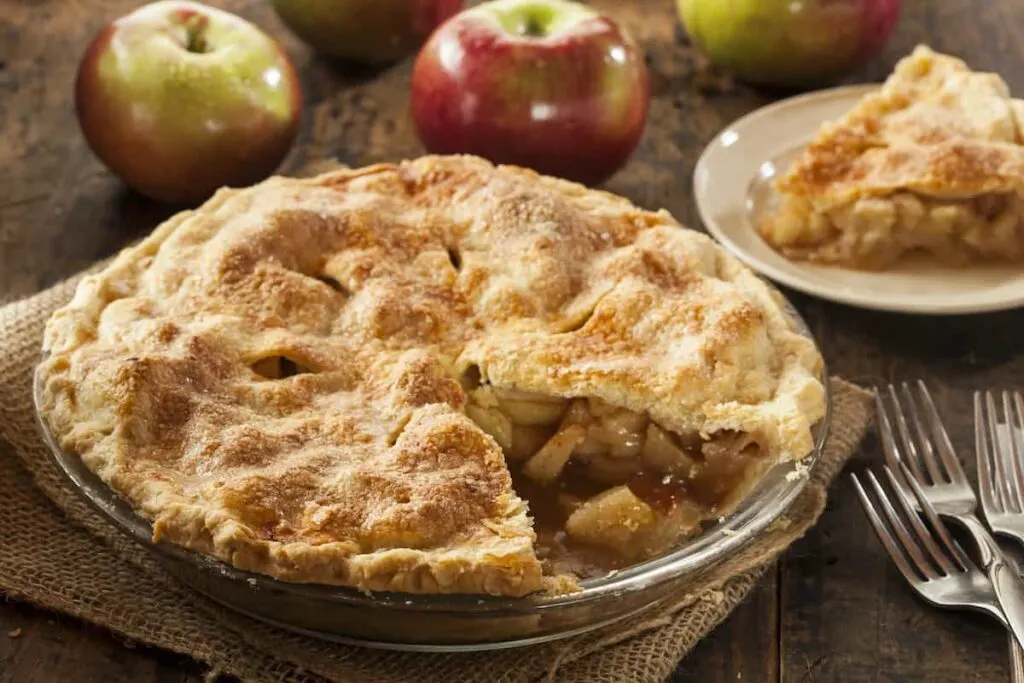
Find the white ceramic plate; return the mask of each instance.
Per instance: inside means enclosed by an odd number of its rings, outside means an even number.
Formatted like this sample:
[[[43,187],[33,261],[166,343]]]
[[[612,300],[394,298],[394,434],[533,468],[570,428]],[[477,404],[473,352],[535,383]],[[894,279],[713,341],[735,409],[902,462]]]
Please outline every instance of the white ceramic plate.
[[[709,144],[698,161],[694,176],[694,191],[700,217],[709,232],[740,259],[765,276],[800,291],[829,300],[865,308],[923,314],[957,314],[985,312],[1024,306],[1024,268],[1017,266],[984,266],[950,267],[909,260],[885,272],[868,272],[789,261],[771,248],[754,229],[754,217],[775,202],[773,182],[812,139],[823,122],[842,116],[865,94],[878,85],[839,87],[794,97],[755,111],[730,125]]]

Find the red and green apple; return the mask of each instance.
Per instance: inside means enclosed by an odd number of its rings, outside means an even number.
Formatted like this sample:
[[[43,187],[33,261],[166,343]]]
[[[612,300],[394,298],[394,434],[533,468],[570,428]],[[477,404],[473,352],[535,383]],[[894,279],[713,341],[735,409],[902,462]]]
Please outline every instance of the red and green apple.
[[[197,203],[222,186],[246,186],[271,174],[286,156],[297,134],[302,104],[300,84],[292,62],[279,45],[256,26],[235,15],[199,3],[180,0],[165,0],[148,4],[110,23],[95,36],[82,57],[75,84],[75,104],[80,126],[90,147],[103,163],[133,189],[153,199],[170,203]]]
[[[591,185],[601,183],[623,165],[642,136],[649,108],[650,81],[643,53],[626,30],[588,6],[567,0],[491,0],[459,13],[438,28],[423,47],[414,64],[411,88],[411,109],[417,133],[429,152],[476,154],[497,163],[514,164]]]

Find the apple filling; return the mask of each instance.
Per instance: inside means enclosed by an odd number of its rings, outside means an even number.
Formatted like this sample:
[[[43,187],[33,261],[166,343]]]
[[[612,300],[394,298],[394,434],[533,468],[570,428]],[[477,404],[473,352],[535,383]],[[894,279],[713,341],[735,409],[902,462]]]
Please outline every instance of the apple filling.
[[[746,433],[722,431],[708,436],[674,433],[642,414],[608,404],[596,398],[560,398],[482,384],[468,391],[467,415],[496,440],[505,453],[517,492],[529,503],[538,537],[538,553],[553,566],[586,577],[664,552],[745,493],[743,488],[766,461],[756,440]]]
[[[889,266],[907,252],[917,251],[935,256],[943,262],[954,263],[972,260],[1012,261],[1024,258],[1024,199],[1014,194],[989,194],[967,199],[943,200],[903,192],[885,197],[862,197],[851,203],[823,212],[816,211],[808,200],[789,197],[779,212],[761,225],[761,232],[767,241],[789,257],[870,269],[880,269]]]

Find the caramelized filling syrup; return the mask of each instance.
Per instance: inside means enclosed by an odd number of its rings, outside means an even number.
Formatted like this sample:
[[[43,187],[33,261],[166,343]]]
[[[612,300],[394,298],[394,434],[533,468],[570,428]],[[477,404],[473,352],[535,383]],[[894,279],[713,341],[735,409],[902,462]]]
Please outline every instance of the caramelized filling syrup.
[[[547,486],[539,483],[522,474],[520,463],[510,463],[513,486],[519,496],[527,502],[537,536],[536,548],[538,555],[552,573],[570,572],[582,579],[595,578],[636,563],[611,549],[581,543],[568,536],[565,531],[566,522],[574,507],[567,501],[586,501],[614,486],[607,481],[597,481],[590,476],[584,463],[570,459],[557,480]],[[758,461],[759,450],[756,445],[750,445],[737,454],[710,458],[691,452],[703,464],[690,478],[648,470],[635,472],[624,482],[634,494],[658,513],[664,516],[683,503],[695,502],[712,516],[717,508],[743,481],[749,467]]]
[[[566,531],[567,520],[580,505],[616,486],[626,485],[635,496],[648,505],[657,517],[666,518],[682,506],[688,506],[700,520],[716,516],[720,506],[734,498],[750,470],[763,465],[760,448],[754,441],[737,448],[746,435],[733,431],[722,431],[706,442],[697,435],[681,436],[658,427],[685,456],[686,462],[678,462],[679,472],[664,472],[654,468],[642,469],[642,462],[637,462],[635,471],[595,472],[573,452],[554,481],[542,483],[523,473],[524,464],[536,453],[506,453],[514,490],[528,504],[537,538],[535,550],[550,574],[571,573],[583,579],[604,575],[635,563],[637,558],[608,547],[584,543],[570,537]],[[558,421],[545,426],[530,422],[525,423],[540,431],[538,446],[550,439],[568,422],[573,425],[572,405],[567,405]],[[470,366],[459,381],[468,394],[482,387],[479,368]],[[521,397],[503,397],[513,402],[534,400],[543,403],[551,399],[541,396],[531,397],[523,392]],[[591,398],[587,400],[587,411],[594,411]],[[486,406],[500,405],[499,396]]]

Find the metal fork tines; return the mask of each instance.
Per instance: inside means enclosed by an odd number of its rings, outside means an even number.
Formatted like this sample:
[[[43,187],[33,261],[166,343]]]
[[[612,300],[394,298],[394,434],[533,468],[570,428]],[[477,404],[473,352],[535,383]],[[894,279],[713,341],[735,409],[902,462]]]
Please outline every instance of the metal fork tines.
[[[876,388],[875,398],[879,430],[887,465],[900,475],[899,463],[903,462],[926,492],[928,499],[939,513],[957,516],[976,514],[978,502],[970,483],[958,459],[934,402],[924,383],[918,380],[915,393],[906,382],[902,384],[899,393],[894,385],[888,385],[887,392],[893,416],[891,420],[881,393]],[[903,493],[913,500],[913,494],[905,477],[897,476]]]
[[[958,459],[934,402],[924,383],[918,380],[914,390],[906,383],[902,384],[899,393],[894,385],[889,385],[886,392],[892,407],[892,420],[879,391],[875,391],[879,431],[887,464],[898,476],[894,479],[904,496],[916,510],[922,510],[921,501],[926,501],[940,515],[956,520],[970,535],[977,549],[980,569],[988,576],[1008,624],[1019,644],[1024,644],[1024,582],[977,516],[978,501]]]
[[[854,473],[850,475],[865,512],[877,536],[900,572],[915,591],[927,602],[941,607],[971,609],[988,614],[1008,626],[991,582],[958,545],[918,487],[908,484],[915,495],[909,499],[890,468],[883,468],[894,494],[890,495],[871,471],[865,473],[871,494]],[[921,518],[915,509],[921,509],[928,525]]]
[[[1019,392],[1002,392],[1001,401],[997,401],[993,392],[975,392],[974,403],[976,453],[981,504],[987,522],[994,532],[1015,539],[1024,546],[1024,458],[1024,446],[1021,442],[1024,434],[1024,402]],[[1011,681],[1024,683],[1024,652],[1011,642]],[[998,404],[1002,409],[1001,413],[997,408]]]
[[[1024,546],[1024,461],[1024,402],[1019,392],[1002,392],[999,402],[994,393],[990,392],[976,392],[974,398],[976,449],[980,497],[985,517],[993,531],[1015,539]]]

